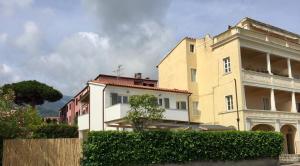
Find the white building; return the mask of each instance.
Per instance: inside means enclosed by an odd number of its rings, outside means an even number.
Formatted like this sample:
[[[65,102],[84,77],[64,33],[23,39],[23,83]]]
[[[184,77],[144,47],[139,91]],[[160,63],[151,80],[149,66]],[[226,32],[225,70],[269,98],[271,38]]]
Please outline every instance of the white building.
[[[88,89],[85,93],[81,94],[79,102],[80,106],[80,112],[78,118],[78,126],[81,139],[88,131],[115,130],[125,130],[131,127],[125,119],[128,111],[130,111],[130,107],[128,103],[130,96],[135,95],[151,94],[157,97],[159,105],[165,109],[164,115],[164,119],[156,122],[154,127],[177,127],[188,124],[189,120],[188,101],[190,94],[189,92],[184,90],[160,88],[156,87],[156,81],[147,79],[122,77],[116,77],[104,75],[100,75],[95,80],[88,82]]]

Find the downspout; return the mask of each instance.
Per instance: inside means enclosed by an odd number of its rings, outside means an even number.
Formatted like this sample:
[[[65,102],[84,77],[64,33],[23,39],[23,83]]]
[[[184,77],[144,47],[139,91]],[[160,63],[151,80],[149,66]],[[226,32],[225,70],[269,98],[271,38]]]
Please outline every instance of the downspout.
[[[104,97],[105,90],[107,86],[105,84],[105,86],[102,91],[102,124],[103,122],[102,126],[103,125],[102,129],[104,132],[104,111],[105,107],[104,106],[105,102]]]
[[[235,90],[236,104],[237,117],[236,121],[237,119],[238,131],[240,131],[240,122],[239,111],[238,107],[239,105],[238,104],[237,87],[236,79],[234,79]]]

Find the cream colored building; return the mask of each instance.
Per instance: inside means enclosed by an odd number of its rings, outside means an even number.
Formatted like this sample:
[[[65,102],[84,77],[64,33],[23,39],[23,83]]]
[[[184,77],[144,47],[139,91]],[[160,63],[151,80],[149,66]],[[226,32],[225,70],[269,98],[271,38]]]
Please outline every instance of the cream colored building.
[[[186,37],[164,58],[158,66],[160,88],[169,88],[186,89],[192,93],[189,100],[190,114],[191,121],[232,126],[241,130],[270,130],[282,132],[285,138],[285,153],[300,153],[300,113],[298,113],[300,109],[300,35],[248,18],[245,18],[236,25],[228,28],[225,32],[213,37],[208,35],[203,38],[195,39]]]

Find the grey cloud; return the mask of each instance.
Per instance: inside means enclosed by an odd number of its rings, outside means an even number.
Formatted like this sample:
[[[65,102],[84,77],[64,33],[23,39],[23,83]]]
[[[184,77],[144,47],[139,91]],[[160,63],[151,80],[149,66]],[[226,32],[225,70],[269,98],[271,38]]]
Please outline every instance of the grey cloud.
[[[16,10],[29,7],[32,4],[33,0],[0,0],[0,14],[7,16],[12,15],[14,14],[15,10]]]
[[[113,72],[119,64],[123,65],[123,75],[130,76],[137,72],[142,72],[145,76],[156,77],[156,65],[164,54],[173,44],[174,39],[172,32],[164,23],[164,20],[170,1],[142,1],[138,0],[120,1],[99,1],[93,0],[84,2],[88,10],[92,10],[93,17],[97,23],[99,31],[95,32],[78,32],[67,36],[51,49],[44,49],[45,46],[43,32],[34,21],[25,23],[23,34],[11,40],[10,49],[19,50],[20,54],[14,53],[13,55],[16,62],[10,62],[17,66],[17,70],[11,70],[9,75],[16,76],[22,76],[18,79],[36,79],[40,81],[45,82],[62,90],[64,94],[72,95],[83,87],[88,80],[92,79],[100,73],[113,74]],[[4,75],[0,75],[1,80],[13,81],[13,79],[4,77]],[[23,58],[19,58],[21,54]]]

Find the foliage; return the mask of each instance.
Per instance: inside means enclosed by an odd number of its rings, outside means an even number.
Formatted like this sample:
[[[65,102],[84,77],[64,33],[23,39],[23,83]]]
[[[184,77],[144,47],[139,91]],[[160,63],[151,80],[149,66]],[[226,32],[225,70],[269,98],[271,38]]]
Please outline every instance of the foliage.
[[[182,131],[178,132],[164,131],[127,132],[106,131],[90,132],[89,135],[88,140],[84,143],[82,164],[86,166],[97,165],[145,165],[161,163],[180,163],[194,161],[207,161],[212,160],[216,161],[235,160],[244,160],[262,158],[276,158],[280,155],[282,150],[283,138],[280,133],[272,132],[242,132],[234,131],[212,132]]]
[[[146,126],[153,120],[163,119],[163,113],[165,110],[158,105],[156,96],[145,94],[143,95],[137,95],[131,96],[129,102],[131,110],[128,112],[126,117],[128,121],[132,124],[134,130],[137,131],[143,131]]]
[[[15,93],[15,97],[14,101],[15,103],[20,105],[24,104],[28,104],[35,108],[36,105],[40,105],[44,103],[45,101],[54,102],[62,98],[62,93],[57,90],[43,83],[33,80],[29,80],[31,81],[22,81],[17,83],[7,84],[3,86],[3,90],[6,92],[10,89],[12,89]]]
[[[7,90],[7,93],[4,93],[0,88],[0,135],[4,138],[22,138],[30,136],[35,128],[42,123],[42,120],[38,115],[36,110],[29,106],[19,106],[14,104],[14,92],[11,90]]]
[[[37,112],[32,107],[28,106],[19,106],[14,103],[15,96],[13,91],[9,89],[7,89],[5,94],[1,87],[0,86],[0,145],[0,164],[1,166],[2,154],[3,139],[12,138],[23,138],[30,137],[32,133],[32,132],[36,127],[42,123],[42,119],[38,116]]]
[[[70,126],[66,124],[45,124],[47,125],[42,125],[37,128],[34,132],[33,135],[34,138],[77,138],[78,136],[78,128],[75,126]]]

